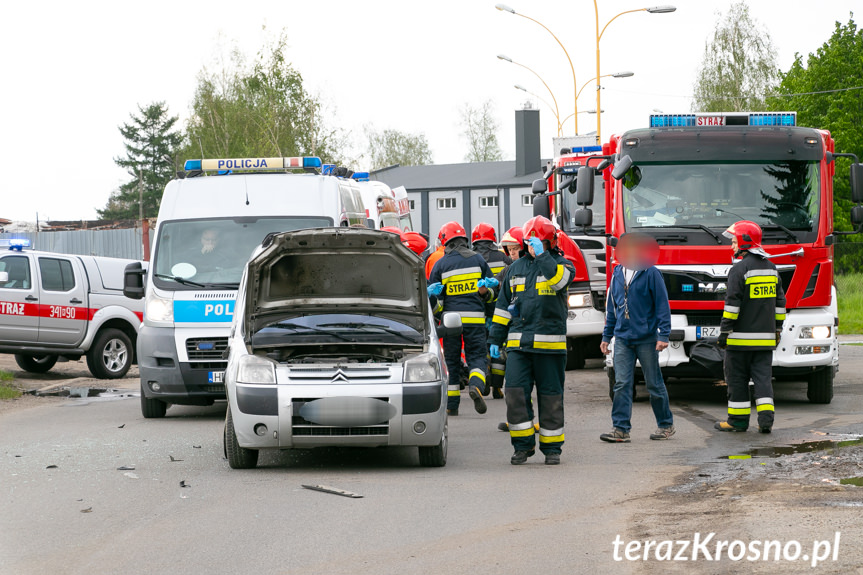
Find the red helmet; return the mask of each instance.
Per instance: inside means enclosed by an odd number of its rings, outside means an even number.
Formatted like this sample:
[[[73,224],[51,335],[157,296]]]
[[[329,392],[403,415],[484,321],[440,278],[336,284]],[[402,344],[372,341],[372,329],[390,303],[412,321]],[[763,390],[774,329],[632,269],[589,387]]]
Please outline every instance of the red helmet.
[[[738,246],[738,250],[752,250],[761,248],[762,234],[762,230],[759,225],[754,222],[746,220],[741,220],[731,225],[723,234],[726,238],[736,238]]]
[[[420,233],[413,231],[406,231],[401,234],[401,239],[403,244],[415,253],[419,255],[425,251],[428,246],[428,242]]]
[[[380,231],[383,231],[400,235],[403,233],[400,229],[393,226],[385,226],[380,228]]]
[[[543,216],[535,216],[526,222],[522,228],[524,242],[533,237],[536,237],[540,239],[554,244],[556,236],[556,229],[552,222]]]
[[[445,245],[450,241],[456,238],[462,238],[467,239],[466,231],[462,225],[455,221],[451,221],[443,225],[440,230],[438,238],[443,246]]]
[[[521,227],[512,227],[504,234],[501,240],[502,245],[510,244],[514,244],[520,247],[523,243],[523,232]]]
[[[496,242],[496,233],[494,227],[486,223],[480,223],[473,229],[471,237],[471,242],[484,241]]]

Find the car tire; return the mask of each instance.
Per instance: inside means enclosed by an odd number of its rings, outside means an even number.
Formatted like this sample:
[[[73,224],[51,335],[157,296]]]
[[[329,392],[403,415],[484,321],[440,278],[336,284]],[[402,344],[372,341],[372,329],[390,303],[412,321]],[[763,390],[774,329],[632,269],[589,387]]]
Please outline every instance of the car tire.
[[[807,396],[810,403],[821,404],[827,404],[831,403],[834,393],[834,370],[832,365],[808,375]]]
[[[86,356],[89,370],[98,379],[116,379],[124,377],[131,367],[133,358],[132,343],[130,337],[120,330],[111,328],[98,333]]]
[[[251,469],[256,467],[259,454],[259,450],[243,448],[239,445],[233,424],[230,405],[228,406],[224,431],[224,445],[229,465],[233,469]]]
[[[160,400],[147,398],[144,391],[142,382],[140,391],[141,395],[141,410],[143,417],[148,419],[153,418],[162,418],[165,416],[168,406],[168,404]]]
[[[437,446],[422,446],[418,447],[420,465],[424,467],[441,467],[446,466],[448,446],[448,424],[445,422],[441,440]]]
[[[584,350],[585,340],[573,338],[567,338],[567,348],[566,371],[584,369],[585,365],[585,359],[586,355]]]
[[[56,363],[59,356],[51,355],[35,355],[15,354],[15,359],[18,366],[25,371],[31,373],[47,373]]]

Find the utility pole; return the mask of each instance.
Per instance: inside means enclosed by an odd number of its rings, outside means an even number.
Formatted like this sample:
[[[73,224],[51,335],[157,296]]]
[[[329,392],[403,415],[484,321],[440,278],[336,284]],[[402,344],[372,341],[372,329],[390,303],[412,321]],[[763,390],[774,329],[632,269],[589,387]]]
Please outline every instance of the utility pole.
[[[138,180],[139,200],[139,221],[143,222],[143,191],[142,174],[142,170],[143,169],[139,168]]]

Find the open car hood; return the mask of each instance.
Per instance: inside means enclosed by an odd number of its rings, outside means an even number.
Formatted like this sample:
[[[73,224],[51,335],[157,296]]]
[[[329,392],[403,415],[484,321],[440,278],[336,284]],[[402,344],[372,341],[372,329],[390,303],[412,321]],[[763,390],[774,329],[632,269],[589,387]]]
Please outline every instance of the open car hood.
[[[247,338],[268,324],[281,318],[319,313],[347,313],[370,314],[395,320],[410,326],[425,337],[431,330],[428,320],[428,301],[423,261],[401,243],[400,237],[395,234],[362,228],[320,228],[271,234],[263,241],[261,250],[252,257],[247,267],[244,313]]]

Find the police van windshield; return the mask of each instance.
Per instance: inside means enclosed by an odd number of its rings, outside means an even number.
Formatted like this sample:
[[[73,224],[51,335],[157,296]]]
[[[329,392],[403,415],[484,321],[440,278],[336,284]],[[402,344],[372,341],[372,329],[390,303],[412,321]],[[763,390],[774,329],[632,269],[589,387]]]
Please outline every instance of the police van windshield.
[[[594,195],[593,204],[589,206],[593,213],[593,226],[587,229],[588,235],[592,232],[599,233],[603,233],[605,228],[605,196],[604,181],[601,173],[595,175],[594,186]],[[569,189],[563,190],[561,194],[564,219],[564,228],[566,232],[573,233],[581,233],[582,227],[575,225],[575,211],[583,207],[577,204],[575,190],[576,184],[574,180]],[[558,177],[561,179],[572,177],[568,175]]]
[[[268,233],[333,226],[332,218],[325,217],[239,217],[232,218],[197,220],[183,220],[160,223],[159,236],[154,257],[154,281],[159,288],[166,289],[236,288],[240,281],[244,267],[252,252]]]
[[[779,242],[812,241],[811,235],[817,231],[820,199],[819,190],[819,167],[817,161],[790,161],[754,163],[691,163],[663,164],[640,163],[629,169],[622,182],[624,218],[627,230],[642,228],[715,228],[719,231],[740,220],[751,220],[761,225],[766,234],[775,233]]]

